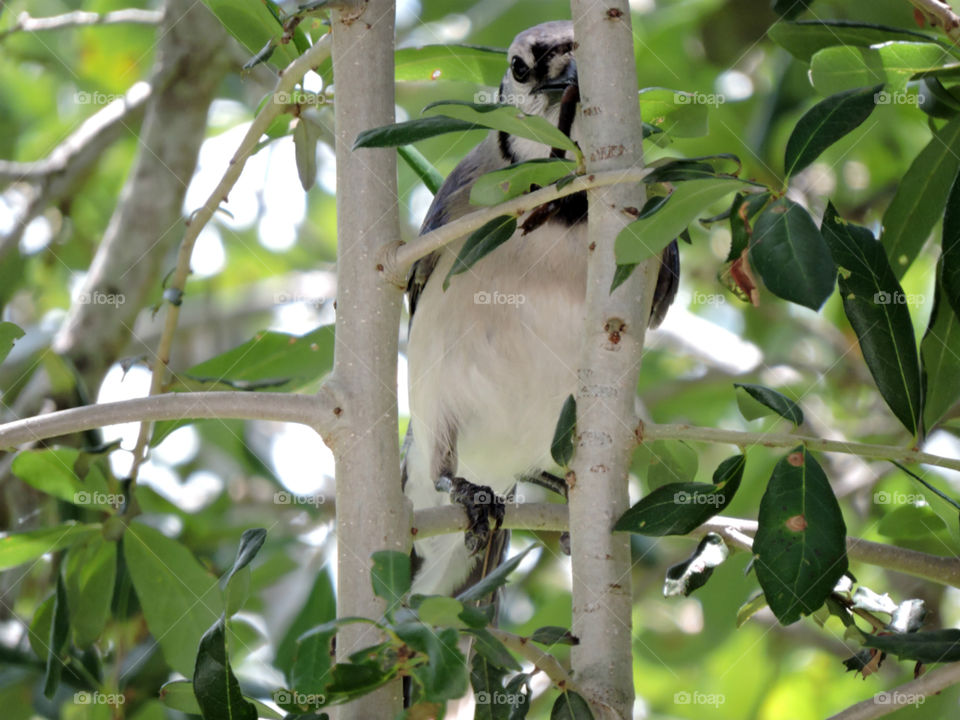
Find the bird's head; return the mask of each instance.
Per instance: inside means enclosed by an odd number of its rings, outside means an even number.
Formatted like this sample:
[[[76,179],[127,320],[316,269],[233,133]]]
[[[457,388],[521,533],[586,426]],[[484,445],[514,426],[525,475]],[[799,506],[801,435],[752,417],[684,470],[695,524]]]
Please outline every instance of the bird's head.
[[[569,21],[552,21],[535,26],[517,35],[508,49],[509,66],[500,85],[500,100],[517,107],[529,114],[542,116],[555,126],[558,122],[562,97],[565,90],[578,82],[576,65],[574,59],[574,44],[573,24]],[[501,149],[515,162],[549,156],[550,147],[509,135],[501,141]],[[571,137],[577,138],[572,131]]]

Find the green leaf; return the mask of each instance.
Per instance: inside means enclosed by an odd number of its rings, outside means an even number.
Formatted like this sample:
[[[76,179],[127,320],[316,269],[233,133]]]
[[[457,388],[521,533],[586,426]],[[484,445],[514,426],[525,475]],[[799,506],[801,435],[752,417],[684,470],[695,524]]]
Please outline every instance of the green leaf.
[[[545,626],[535,630],[530,637],[530,639],[541,644],[549,646],[558,645],[576,645],[580,643],[579,639],[575,636],[566,628],[558,626]]]
[[[768,36],[798,59],[807,63],[815,53],[823,48],[840,45],[866,47],[890,41],[913,41],[936,42],[935,38],[918,32],[882,25],[842,20],[802,20],[804,21],[774,23],[767,31]]]
[[[46,659],[43,693],[45,697],[52,698],[58,688],[64,663],[61,657],[68,644],[70,632],[70,614],[67,595],[62,575],[58,574],[52,612],[52,617],[47,646],[49,650]]]
[[[925,388],[923,404],[923,425],[926,432],[930,431],[960,397],[960,319],[955,309],[946,300],[943,282],[944,275],[941,273],[928,326],[920,345],[920,350]]]
[[[836,274],[836,270],[826,243],[816,225],[805,209],[784,197],[766,206],[755,222],[749,252],[751,265],[761,277],[767,289],[780,298],[817,310],[822,306],[833,290]]]
[[[594,716],[586,700],[578,694],[571,690],[567,690],[560,695],[556,700],[551,710],[550,720],[592,720]]]
[[[473,649],[484,657],[488,662],[497,667],[501,667],[509,670],[520,671],[521,666],[504,645],[485,628],[477,628],[466,631],[475,638]]]
[[[951,306],[954,313],[960,315],[960,172],[955,177],[945,203],[945,209],[943,223],[941,256],[942,272],[941,276],[943,297]]]
[[[846,529],[840,509],[831,487],[819,464],[803,446],[798,446],[776,464],[760,504],[757,531],[754,539],[755,571],[768,603],[781,624],[788,625],[818,609],[829,595],[848,566],[845,545]]]
[[[763,207],[769,201],[770,193],[749,194],[745,195],[738,193],[733,202],[730,209],[729,220],[731,235],[731,247],[725,262],[731,262],[740,258],[744,250],[748,248],[749,238],[752,233],[750,221]]]
[[[529,552],[538,545],[532,545],[504,562],[480,581],[458,595],[456,599],[464,603],[480,600],[501,586],[506,584],[507,578],[516,568]]]
[[[576,433],[576,398],[571,394],[565,400],[558,419],[551,445],[551,455],[554,461],[561,467],[566,468],[573,456]]]
[[[708,519],[722,511],[733,498],[739,487],[745,465],[745,455],[737,455],[723,461],[713,475],[713,484],[686,482],[663,485],[655,489],[624,513],[614,526],[614,531],[626,531],[649,536],[684,535],[695,529]]]
[[[299,117],[293,130],[293,137],[295,152],[295,160],[299,179],[304,191],[309,191],[315,183],[317,172],[317,146],[319,138],[319,131],[313,124],[303,117]]]
[[[22,337],[25,333],[20,327],[10,322],[0,322],[0,364],[4,361],[18,339]]]
[[[919,429],[922,407],[922,385],[915,337],[904,295],[881,245],[875,241],[869,230],[847,223],[840,218],[832,204],[828,205],[822,224],[822,232],[835,262],[844,269],[838,281],[845,312],[857,336],[864,359],[889,407],[911,433],[916,434]]]
[[[902,659],[916,661],[926,664],[942,662],[954,662],[960,659],[960,629],[944,629],[931,631],[921,631],[910,633],[900,633],[885,635],[867,635],[864,640],[864,646],[880,649],[884,652],[895,654]]]
[[[5,533],[0,539],[0,570],[5,570],[34,560],[45,554],[64,549],[100,533],[101,527],[100,523],[84,524],[71,520],[54,526],[17,533]]]
[[[705,215],[708,207],[742,187],[743,182],[733,178],[713,178],[683,182],[675,187],[665,206],[652,215],[629,224],[620,231],[615,242],[615,256],[618,265],[638,263],[657,255],[692,222],[700,215]]]
[[[397,81],[410,82],[430,82],[445,81],[468,82],[495,88],[501,82],[506,64],[506,53],[500,49],[466,45],[449,44],[451,45],[429,45],[413,48],[397,49],[395,56],[395,76]],[[496,93],[490,91],[491,103],[495,99]]]
[[[322,691],[323,673],[316,670],[317,662],[325,662],[328,667],[330,663],[329,643],[311,642],[310,637],[301,642],[298,638],[311,628],[328,622],[336,618],[336,606],[332,579],[329,570],[325,568],[318,572],[310,593],[299,612],[283,635],[277,648],[274,665],[284,673],[289,687],[295,688],[302,692],[312,693]],[[321,682],[319,688],[296,681],[300,678],[313,679],[313,682]]]
[[[159,694],[160,701],[167,707],[187,714],[200,715],[201,709],[194,692],[192,681],[186,680],[175,680],[166,683],[161,688]]]
[[[847,46],[828,47],[815,53],[810,62],[810,79],[815,88],[824,95],[831,95],[850,89],[886,84],[891,91],[902,91],[908,81],[916,74],[931,71],[951,62],[952,57],[944,47],[936,43],[893,41],[876,47],[866,48]]]
[[[388,611],[399,604],[402,598],[409,592],[411,585],[411,573],[410,556],[406,553],[395,551],[378,551],[373,554],[373,566],[371,572],[371,578],[375,595],[386,600],[388,605]]]
[[[454,598],[443,596],[429,596],[424,598],[417,608],[419,618],[427,624],[437,626],[448,626],[463,629],[467,624],[459,617],[464,610],[464,605]]]
[[[913,261],[926,241],[938,219],[943,215],[947,199],[960,167],[960,115],[934,133],[933,137],[914,160],[900,182],[895,195],[883,216],[881,240],[897,278],[901,278]]]
[[[261,0],[204,0],[204,2],[217,17],[228,31],[252,54],[257,54],[273,39],[278,39],[283,32],[283,27]],[[284,68],[300,54],[293,44],[285,44],[277,42],[270,62],[277,68]]]
[[[404,161],[416,174],[432,194],[436,195],[444,180],[443,177],[421,152],[411,145],[402,145],[397,147],[397,151],[399,155]]]
[[[267,532],[264,528],[252,528],[244,531],[242,535],[236,558],[233,565],[225,577],[224,581],[224,585],[228,584],[235,574],[250,563],[261,549],[266,538]]]
[[[580,150],[570,138],[544,118],[537,115],[528,115],[512,105],[471,103],[459,101],[441,101],[428,105],[423,111],[481,125],[516,136],[539,142],[546,146],[572,151],[575,155],[580,156]]]
[[[903,505],[894,509],[883,517],[877,526],[877,531],[884,536],[899,540],[919,540],[946,530],[947,526],[943,519],[925,502],[920,502],[916,504]]]
[[[780,416],[798,425],[802,424],[804,420],[802,409],[796,403],[777,391],[760,385],[740,383],[734,383],[734,387],[742,389],[754,399]]]
[[[692,102],[697,96],[663,87],[652,87],[640,90],[639,101],[641,116],[645,122],[672,137],[682,138],[687,137],[701,137],[708,133],[708,114],[712,106],[706,103]],[[719,95],[715,99],[719,102]]]
[[[767,606],[766,598],[762,592],[759,592],[742,605],[740,607],[737,612],[736,625],[738,629],[744,625],[752,616]]]
[[[516,197],[530,190],[532,185],[545,187],[576,171],[576,163],[569,160],[550,158],[543,158],[515,164],[503,169],[484,174],[477,179],[470,191],[470,202],[475,205],[492,206]]]
[[[73,630],[74,644],[80,648],[87,648],[97,640],[102,632],[110,615],[111,600],[114,592],[117,562],[117,543],[105,540],[100,534],[91,536],[84,544],[74,545],[67,555],[65,567],[65,583],[70,613],[70,624]]]
[[[393,147],[408,145],[425,139],[452,132],[461,132],[471,130],[482,130],[486,127],[476,123],[459,120],[443,116],[437,116],[416,119],[391,125],[374,128],[362,131],[358,134],[352,149],[364,148]]]
[[[510,714],[510,705],[503,685],[503,681],[506,675],[506,671],[492,663],[488,662],[482,654],[476,652],[471,661],[470,681],[474,691],[476,703],[474,714],[474,720],[509,720]]]
[[[204,570],[186,547],[151,527],[138,523],[130,523],[123,537],[124,560],[143,610],[147,626],[159,644],[169,667],[186,676],[192,677],[199,643],[208,628],[219,619],[223,611],[223,603],[216,578]]]
[[[238,681],[232,670],[227,655],[225,621],[222,617],[202,636],[197,654],[195,669],[193,673],[193,689],[204,720],[257,720],[258,712],[254,705],[246,700],[242,695]]]
[[[872,112],[876,105],[875,95],[882,90],[882,84],[872,87],[855,89],[833,95],[817,104],[804,114],[794,127],[786,146],[784,163],[786,176],[788,177],[802,170],[815,160],[825,149],[862,124]]]
[[[466,271],[488,254],[512,237],[517,227],[516,217],[503,215],[488,222],[469,236],[460,249],[456,258],[443,283],[443,290],[448,289],[452,277]]]
[[[457,647],[458,635],[456,630],[449,628],[437,630],[419,622],[409,622],[394,627],[394,632],[407,645],[414,650],[424,654],[428,658],[427,662],[414,668],[412,675],[420,683],[423,693],[422,700],[428,702],[441,702],[462,697],[467,691],[466,659]]]
[[[41,450],[28,450],[20,452],[14,459],[11,468],[14,474],[29,485],[47,494],[73,504],[111,511],[115,508],[108,502],[113,496],[107,493],[106,483],[101,474],[88,473],[87,482],[78,478],[74,468],[82,454],[74,448],[49,448]]]
[[[681,481],[691,481],[695,478],[699,464],[698,453],[684,441],[676,439],[667,439],[643,443],[635,449],[631,465],[631,471],[643,480],[647,491],[651,492],[660,486]]]

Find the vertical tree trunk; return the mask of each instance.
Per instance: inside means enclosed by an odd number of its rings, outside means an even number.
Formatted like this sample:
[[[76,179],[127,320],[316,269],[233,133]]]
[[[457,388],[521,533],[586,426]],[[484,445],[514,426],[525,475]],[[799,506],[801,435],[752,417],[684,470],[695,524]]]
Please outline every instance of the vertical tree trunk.
[[[343,402],[338,431],[331,438],[336,461],[338,564],[338,616],[355,615],[378,618],[386,606],[373,595],[370,578],[371,554],[381,549],[408,551],[410,518],[399,480],[399,450],[396,384],[401,291],[381,281],[377,268],[379,249],[399,240],[396,152],[392,149],[351,150],[357,134],[364,129],[394,123],[394,3],[386,0],[357,3],[356,11],[344,9],[332,14],[334,79],[336,83],[335,120],[337,171],[338,266],[337,318],[333,377]],[[363,720],[394,717],[402,706],[400,682],[395,682],[340,709],[337,717]],[[365,625],[348,625],[337,634],[337,659],[344,662],[350,654],[379,640]]]
[[[636,424],[635,395],[645,332],[657,267],[656,261],[642,264],[614,294],[609,293],[615,269],[614,242],[619,230],[632,219],[624,208],[643,206],[643,186],[624,184],[589,191],[589,234],[592,251],[588,268],[587,315],[577,394],[577,447],[572,466],[575,476],[569,497],[572,552],[573,630],[582,642],[571,651],[575,679],[591,701],[606,704],[625,718],[631,717],[633,697],[631,640],[630,553],[628,535],[610,533],[616,520],[628,507],[627,479]],[[571,0],[581,92],[581,119],[587,172],[642,166],[642,137],[628,0],[618,0],[597,4],[590,0]]]

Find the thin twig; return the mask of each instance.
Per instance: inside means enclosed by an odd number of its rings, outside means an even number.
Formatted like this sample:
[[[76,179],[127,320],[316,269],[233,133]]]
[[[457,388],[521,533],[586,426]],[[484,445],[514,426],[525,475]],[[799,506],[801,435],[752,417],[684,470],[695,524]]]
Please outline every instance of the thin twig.
[[[196,239],[222,203],[227,203],[229,193],[239,178],[247,160],[274,119],[283,112],[285,105],[275,101],[267,103],[254,120],[233,156],[221,180],[202,207],[193,214],[188,223],[178,253],[176,267],[165,290],[165,296],[173,299],[167,303],[167,313],[163,330],[152,370],[150,394],[157,395],[162,391],[180,310],[181,297],[190,273],[190,260]],[[330,34],[321,38],[308,50],[294,61],[282,72],[274,91],[274,98],[291,93],[306,72],[323,62],[330,54]],[[144,423],[141,427],[134,453],[134,464],[131,477],[135,478],[150,435],[150,426]]]
[[[508,648],[533,664],[537,670],[544,672],[559,689],[579,692],[574,681],[566,670],[554,656],[538,647],[529,638],[491,627],[487,630],[498,640]]]
[[[827,720],[871,720],[890,714],[907,705],[919,706],[925,702],[926,698],[934,695],[951,686],[960,682],[960,663],[954,663],[937,669],[888,691],[881,692],[866,700],[860,702],[832,716]]]
[[[13,26],[0,33],[0,41],[17,32],[38,32],[90,26],[125,24],[157,25],[161,22],[163,13],[159,11],[154,11],[131,8],[101,14],[92,12],[76,11],[49,17],[34,18],[27,12],[21,13]]]
[[[955,42],[960,40],[960,19],[949,4],[941,0],[909,0],[909,2],[923,14],[932,27],[941,27],[945,34]]]

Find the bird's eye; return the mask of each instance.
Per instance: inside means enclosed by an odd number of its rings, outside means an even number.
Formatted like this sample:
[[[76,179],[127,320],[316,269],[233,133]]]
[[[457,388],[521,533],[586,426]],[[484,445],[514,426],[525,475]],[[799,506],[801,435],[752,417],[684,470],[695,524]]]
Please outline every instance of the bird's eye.
[[[530,69],[520,56],[513,56],[511,63],[511,67],[514,78],[519,82],[525,82],[529,74]]]

